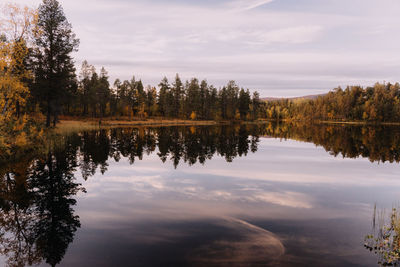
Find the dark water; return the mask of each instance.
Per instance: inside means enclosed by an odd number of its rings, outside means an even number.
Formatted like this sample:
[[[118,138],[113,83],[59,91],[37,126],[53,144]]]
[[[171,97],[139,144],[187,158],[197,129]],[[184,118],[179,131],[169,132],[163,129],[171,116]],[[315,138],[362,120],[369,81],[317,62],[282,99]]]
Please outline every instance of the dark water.
[[[385,256],[375,254],[364,247],[364,237],[372,232],[374,209],[383,219],[400,200],[400,127],[390,127],[273,125],[261,125],[143,128],[124,128],[78,133],[50,140],[50,152],[39,157],[25,159],[0,166],[0,265],[9,266],[39,265],[76,266],[376,266],[385,260]],[[396,231],[389,241],[396,242]]]

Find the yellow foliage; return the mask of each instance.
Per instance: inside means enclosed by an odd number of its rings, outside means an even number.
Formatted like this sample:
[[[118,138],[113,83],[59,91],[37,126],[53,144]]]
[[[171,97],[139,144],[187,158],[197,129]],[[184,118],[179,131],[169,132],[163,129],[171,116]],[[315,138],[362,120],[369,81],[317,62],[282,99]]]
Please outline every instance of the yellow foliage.
[[[27,114],[26,116],[25,114],[22,118],[22,119],[16,121],[14,127],[13,126],[13,131],[16,132],[22,131],[25,127],[26,123],[28,120]]]
[[[235,117],[236,120],[240,120],[241,117],[240,114],[239,110],[236,110]]]
[[[37,12],[27,7],[21,7],[15,4],[6,4],[1,12],[5,15],[0,20],[0,32],[4,35],[0,40],[0,115],[6,120],[10,120],[17,110],[17,107],[23,108],[29,95],[29,91],[23,80],[31,77],[31,73],[27,69],[25,65],[25,60],[28,54],[28,49],[27,44],[32,33],[32,29],[37,19]]]
[[[37,11],[26,7],[20,7],[15,4],[8,4],[1,10],[3,14],[0,17],[0,123],[0,161],[12,156],[22,155],[29,151],[36,151],[43,140],[45,134],[40,125],[40,116],[29,117],[28,115],[19,116],[24,113],[24,108],[29,97],[29,90],[24,81],[29,79],[33,76],[26,66],[26,59],[28,55],[28,45],[31,39],[33,32],[33,28],[37,19]]]
[[[6,140],[5,136],[1,135],[0,136],[0,151],[8,149],[6,150],[8,150],[10,146],[6,141]]]
[[[27,145],[28,143],[27,137],[25,132],[22,132],[16,137],[15,142],[15,146],[19,147],[23,147]]]
[[[195,111],[192,111],[191,116],[190,114],[190,119],[193,120],[195,120],[197,116]]]

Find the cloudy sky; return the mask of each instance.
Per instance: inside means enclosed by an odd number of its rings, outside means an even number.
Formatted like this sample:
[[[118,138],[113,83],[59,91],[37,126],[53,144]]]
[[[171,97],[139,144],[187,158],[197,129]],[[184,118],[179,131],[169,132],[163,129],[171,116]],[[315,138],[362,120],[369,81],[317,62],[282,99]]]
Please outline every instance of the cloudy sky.
[[[112,83],[115,78],[128,79],[133,75],[143,80],[145,84],[156,85],[165,75],[171,80],[178,72],[184,80],[194,76],[220,86],[233,79],[241,86],[259,91],[262,96],[297,96],[325,92],[339,85],[354,84],[368,85],[380,81],[400,81],[400,0],[394,0],[122,0],[59,0],[81,43],[79,52],[74,55],[78,65],[85,59],[99,69],[102,65],[108,70]],[[37,6],[41,0],[12,0],[22,4]]]

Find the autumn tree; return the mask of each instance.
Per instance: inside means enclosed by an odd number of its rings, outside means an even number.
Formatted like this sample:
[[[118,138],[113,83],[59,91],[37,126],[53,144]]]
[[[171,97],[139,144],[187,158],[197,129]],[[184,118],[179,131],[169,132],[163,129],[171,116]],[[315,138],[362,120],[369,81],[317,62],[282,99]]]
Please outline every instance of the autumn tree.
[[[36,19],[35,10],[13,4],[7,4],[2,11],[3,15],[0,24],[0,131],[0,161],[5,160],[10,157],[15,157],[18,155],[22,155],[29,151],[33,151],[41,142],[43,134],[38,123],[27,115],[27,103],[30,95],[28,83],[33,77],[30,71],[27,63],[29,56],[29,47],[32,35],[32,29],[34,28]]]
[[[1,118],[8,120],[11,116],[15,115],[19,118],[21,114],[21,110],[25,105],[29,96],[29,90],[27,86],[27,81],[33,77],[27,66],[27,62],[29,55],[28,43],[31,41],[32,34],[32,30],[36,22],[36,11],[27,7],[21,7],[15,4],[6,4],[2,11],[3,15],[0,21],[0,109]]]

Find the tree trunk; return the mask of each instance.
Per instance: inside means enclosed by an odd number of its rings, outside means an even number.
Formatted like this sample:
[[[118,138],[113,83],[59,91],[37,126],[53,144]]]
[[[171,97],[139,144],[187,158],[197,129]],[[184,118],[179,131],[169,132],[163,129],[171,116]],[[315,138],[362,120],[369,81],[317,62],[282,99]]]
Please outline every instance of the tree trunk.
[[[83,112],[84,117],[85,116],[87,116],[88,112],[88,106],[85,102]]]
[[[46,123],[46,127],[50,127],[51,119],[51,108],[50,101],[48,101],[47,106],[47,112]]]
[[[58,101],[55,101],[55,103],[52,109],[53,113],[53,127],[55,127],[57,122],[58,122],[58,115],[61,114],[61,104],[58,103]]]
[[[55,127],[58,119],[57,112],[55,112],[53,118],[53,127]]]

